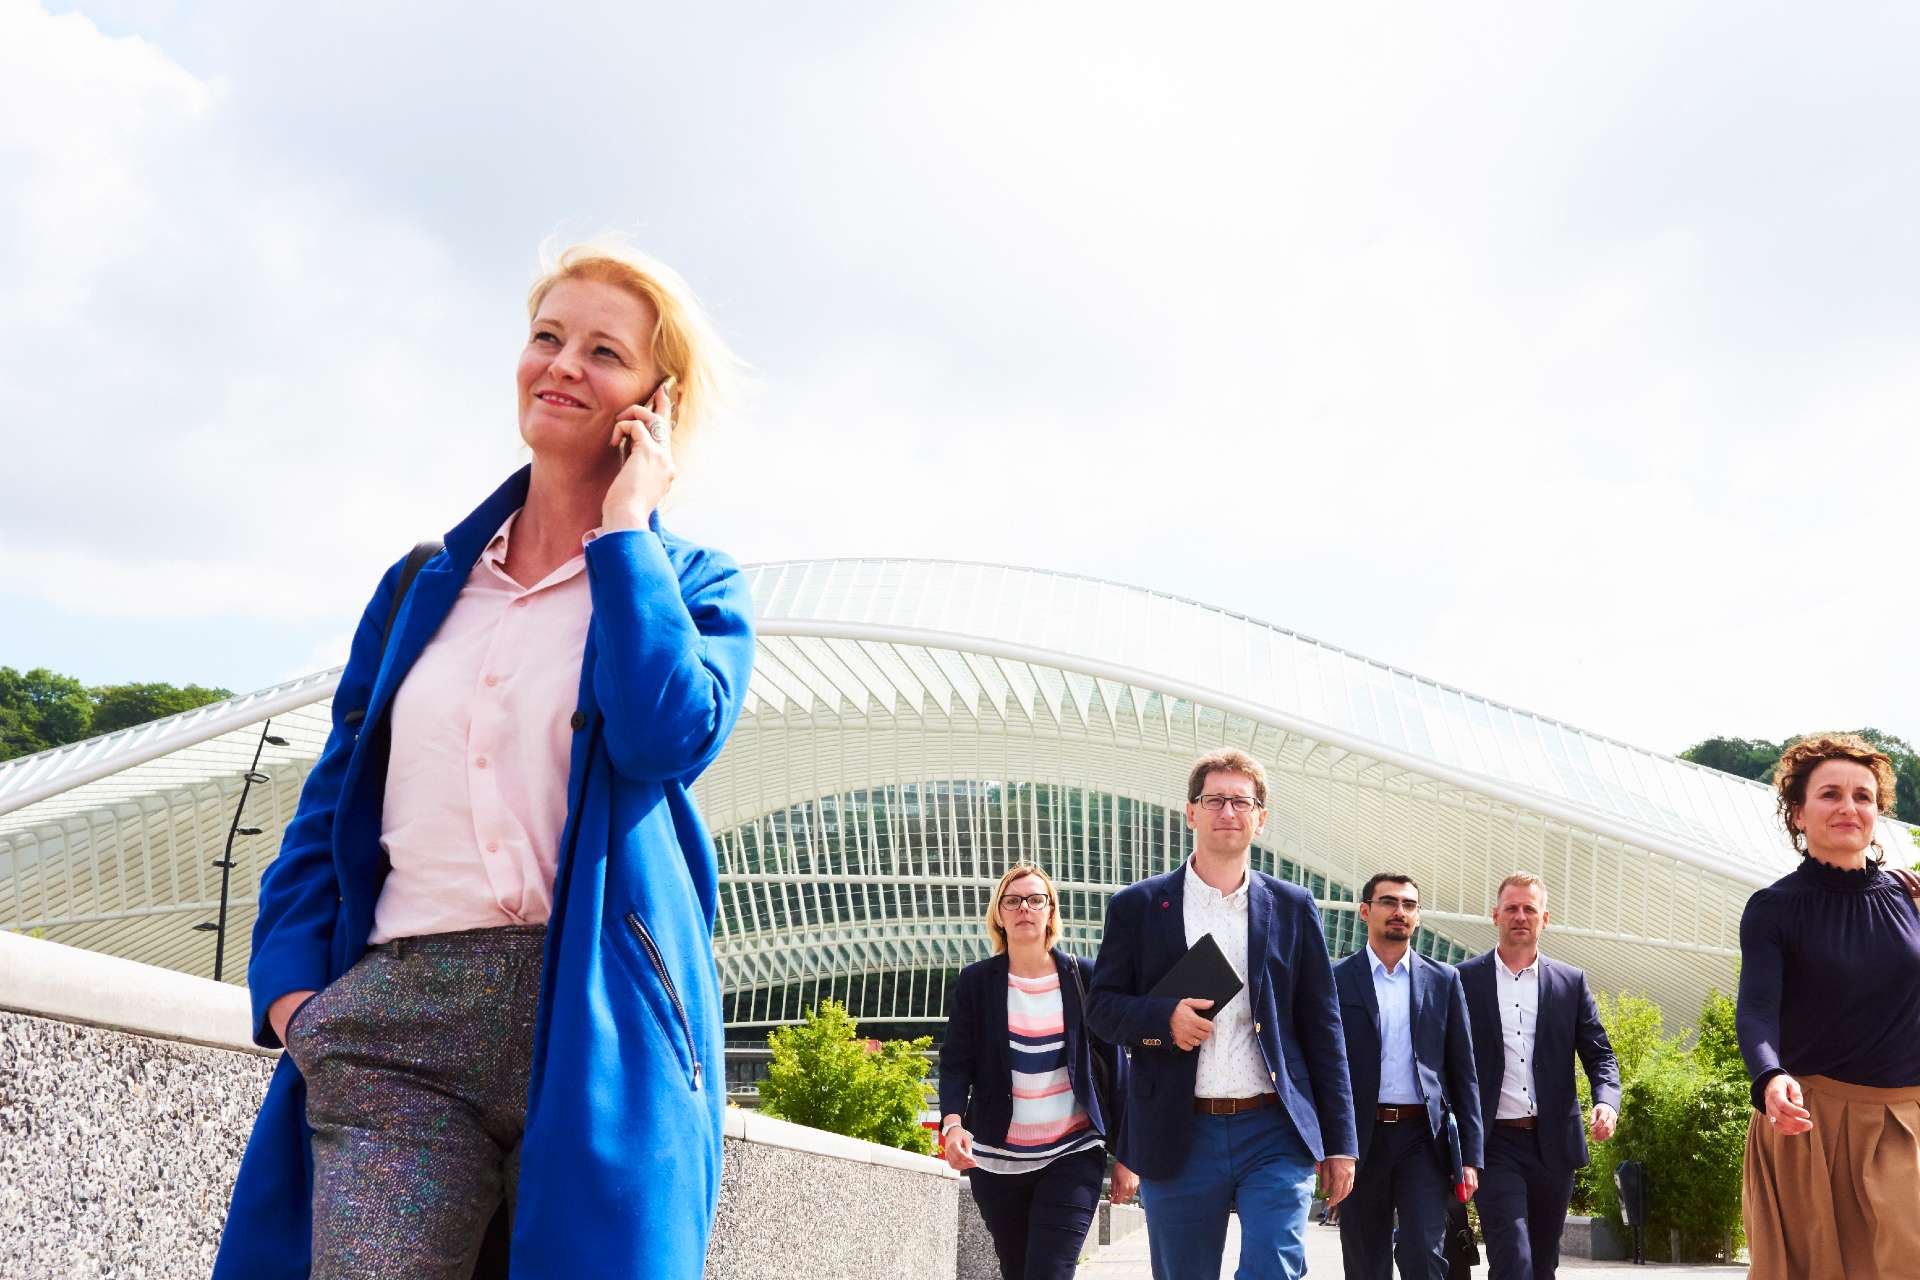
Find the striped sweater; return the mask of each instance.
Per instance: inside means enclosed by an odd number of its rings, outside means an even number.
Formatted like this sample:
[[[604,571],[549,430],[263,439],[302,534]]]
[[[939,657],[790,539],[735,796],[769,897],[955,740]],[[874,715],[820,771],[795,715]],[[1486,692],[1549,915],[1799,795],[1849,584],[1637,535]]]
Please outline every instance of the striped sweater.
[[[1007,996],[1010,1064],[1012,1069],[1012,1118],[1004,1145],[974,1144],[974,1155],[981,1169],[994,1173],[1015,1174],[1038,1170],[1059,1157],[1102,1144],[1101,1135],[1092,1128],[1089,1116],[1073,1092],[1066,1050],[1063,1003],[1058,972],[1037,978],[1025,978],[1009,974]]]

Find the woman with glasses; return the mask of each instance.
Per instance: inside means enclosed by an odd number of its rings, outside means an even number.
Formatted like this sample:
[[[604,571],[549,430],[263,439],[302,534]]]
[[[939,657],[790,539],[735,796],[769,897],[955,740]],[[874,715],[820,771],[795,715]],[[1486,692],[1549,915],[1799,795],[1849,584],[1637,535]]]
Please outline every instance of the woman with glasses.
[[[984,923],[995,954],[962,970],[952,992],[939,1068],[944,1157],[955,1170],[969,1171],[972,1192],[991,1235],[1005,1280],[1071,1280],[1097,1205],[1116,1111],[1107,1110],[1124,1092],[1125,1056],[1084,1029],[1082,1002],[1093,964],[1056,948],[1061,929],[1057,897],[1050,879],[1039,867],[1021,862],[1004,872],[989,903]],[[1131,1199],[1139,1180],[1123,1165],[1115,1164],[1111,1195],[1116,1205]],[[1096,1058],[1112,1092],[1096,1087]]]

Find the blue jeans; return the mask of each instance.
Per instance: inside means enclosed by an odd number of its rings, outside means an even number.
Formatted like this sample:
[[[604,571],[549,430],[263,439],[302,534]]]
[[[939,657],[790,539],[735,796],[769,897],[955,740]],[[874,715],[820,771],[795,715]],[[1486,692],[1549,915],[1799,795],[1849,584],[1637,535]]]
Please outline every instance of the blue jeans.
[[[1154,1280],[1219,1280],[1230,1208],[1239,1212],[1242,1242],[1236,1280],[1296,1280],[1305,1275],[1304,1231],[1315,1180],[1315,1160],[1282,1108],[1270,1106],[1232,1116],[1194,1115],[1192,1149],[1179,1174],[1167,1179],[1141,1179],[1140,1195],[1147,1217]]]

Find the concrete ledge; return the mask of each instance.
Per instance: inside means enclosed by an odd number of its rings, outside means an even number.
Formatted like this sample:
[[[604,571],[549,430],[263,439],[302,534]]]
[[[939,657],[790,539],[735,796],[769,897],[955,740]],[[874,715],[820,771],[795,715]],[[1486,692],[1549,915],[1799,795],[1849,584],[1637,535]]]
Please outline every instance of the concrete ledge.
[[[1562,1256],[1576,1257],[1599,1261],[1617,1261],[1627,1259],[1631,1251],[1613,1230],[1605,1218],[1568,1215],[1562,1245]]]
[[[244,988],[0,930],[0,1009],[49,1019],[117,1030],[155,1038],[271,1056],[279,1051],[261,1049],[251,1041],[251,1003]]]
[[[59,1276],[82,1280],[139,1275],[149,1280],[200,1280],[211,1266],[240,1157],[277,1056],[251,1044],[247,995],[241,989],[18,935],[0,934],[0,1277]],[[955,1280],[959,1178],[944,1162],[817,1130],[731,1107],[725,1112],[721,1196],[706,1273],[712,1280],[789,1280],[806,1275],[851,1280]]]
[[[957,1181],[960,1175],[942,1160],[796,1124],[744,1108],[730,1107],[725,1112],[723,1133],[725,1137],[799,1152],[888,1167]]]

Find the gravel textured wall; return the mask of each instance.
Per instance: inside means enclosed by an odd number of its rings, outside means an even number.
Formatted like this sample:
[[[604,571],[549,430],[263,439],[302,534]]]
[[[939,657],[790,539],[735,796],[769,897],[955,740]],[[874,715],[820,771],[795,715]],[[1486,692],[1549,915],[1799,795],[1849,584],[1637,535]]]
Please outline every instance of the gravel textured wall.
[[[238,1162],[275,1060],[270,1056],[191,1045],[0,1010],[0,1279],[204,1280],[210,1269]],[[729,1137],[726,1141],[721,1204],[707,1273],[716,1280],[955,1280],[958,1180],[907,1168]]]
[[[706,1273],[710,1280],[955,1280],[957,1180],[876,1164],[867,1164],[728,1138],[725,1147],[721,1200]]]
[[[196,1046],[0,1011],[0,1277],[83,1279],[98,1277],[204,1277],[209,1273],[239,1159],[275,1061],[271,1057]]]
[[[958,1234],[957,1243],[957,1280],[1001,1280],[1001,1274],[991,1238],[967,1182],[962,1182],[957,1199]]]

